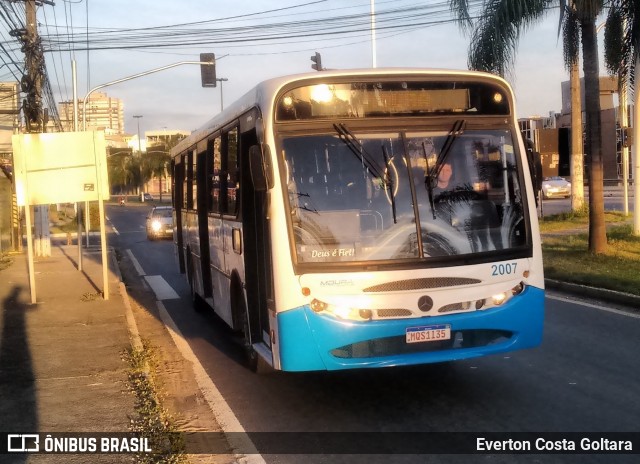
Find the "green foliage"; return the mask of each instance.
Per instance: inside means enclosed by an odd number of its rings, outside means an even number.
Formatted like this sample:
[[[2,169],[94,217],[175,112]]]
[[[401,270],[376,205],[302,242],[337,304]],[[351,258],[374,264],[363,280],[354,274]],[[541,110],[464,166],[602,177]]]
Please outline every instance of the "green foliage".
[[[136,416],[131,419],[131,430],[148,439],[153,453],[136,453],[134,462],[138,464],[181,464],[186,462],[184,437],[178,430],[174,419],[162,405],[155,374],[158,364],[158,358],[155,350],[148,342],[144,342],[141,350],[131,349],[123,353],[123,358],[129,365],[128,379],[129,389],[135,397],[135,408]]]
[[[608,233],[608,247],[606,253],[597,255],[588,252],[588,238],[585,233],[557,234],[545,236],[543,242],[543,256],[545,275],[548,278],[640,295],[640,275],[638,271],[640,267],[640,237],[633,236],[631,224],[622,224],[611,228]]]
[[[112,193],[130,193],[139,190],[150,180],[155,177],[162,179],[166,179],[171,159],[169,151],[171,147],[175,145],[180,141],[182,137],[175,135],[168,138],[167,143],[163,145],[154,146],[150,146],[147,152],[139,153],[134,153],[128,150],[124,150],[113,154],[108,157],[108,164],[110,187]]]
[[[580,39],[580,26],[577,15],[573,9],[569,9],[562,18],[563,50],[563,55],[566,69],[570,71],[572,63],[578,63],[579,59]]]
[[[539,220],[540,231],[544,233],[549,232],[568,231],[578,229],[584,230],[588,224],[589,218],[589,210],[586,204],[582,209],[574,211],[570,211],[544,217]],[[623,213],[614,211],[605,211],[605,221],[610,224],[621,223],[627,220]]]

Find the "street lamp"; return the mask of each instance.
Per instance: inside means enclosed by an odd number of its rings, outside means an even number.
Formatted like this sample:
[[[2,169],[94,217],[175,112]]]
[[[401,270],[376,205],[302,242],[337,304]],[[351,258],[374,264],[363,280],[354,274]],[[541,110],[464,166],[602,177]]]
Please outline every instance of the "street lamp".
[[[141,147],[140,128],[140,118],[144,117],[141,115],[134,115],[133,118],[137,119],[137,131],[139,150],[140,155],[142,152]]]
[[[144,117],[140,115],[134,115],[133,118],[137,119],[137,134],[138,138],[139,154],[140,158],[142,155],[141,143],[140,130],[140,118]],[[144,194],[143,190],[145,189],[141,189],[141,193],[140,191],[141,197],[141,201],[144,202]]]
[[[221,113],[223,109],[223,88],[222,83],[228,81],[228,79],[226,78],[216,78],[216,82],[220,82],[221,103]]]

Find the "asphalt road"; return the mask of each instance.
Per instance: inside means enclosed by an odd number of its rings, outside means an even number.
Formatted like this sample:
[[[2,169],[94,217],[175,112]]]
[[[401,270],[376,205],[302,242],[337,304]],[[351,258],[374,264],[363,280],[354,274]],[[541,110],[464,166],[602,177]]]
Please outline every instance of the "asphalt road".
[[[640,318],[637,314],[620,311],[601,303],[583,302],[557,294],[547,293],[544,343],[537,349],[459,362],[415,367],[339,372],[253,374],[243,367],[241,351],[233,336],[214,315],[194,312],[190,306],[186,278],[178,272],[172,241],[148,241],[144,232],[144,216],[150,207],[108,206],[107,214],[118,233],[110,232],[109,243],[123,253],[132,254],[147,275],[159,275],[180,297],[163,299],[164,306],[244,430],[252,432],[317,432],[320,442],[327,432],[362,432],[370,444],[391,433],[430,432],[578,433],[640,432],[640,400],[637,393],[640,380]],[[371,455],[315,454],[303,457],[306,463],[335,462],[453,462],[517,462],[564,463],[637,462],[638,456],[542,454],[490,455]],[[267,454],[262,456],[267,463],[299,463],[302,456],[289,454]]]
[[[548,216],[571,211],[571,199],[554,198],[552,199],[542,200],[542,210],[539,205],[538,212],[542,211],[542,216]],[[624,200],[620,192],[619,192],[614,195],[609,196],[605,196],[604,200],[605,206],[605,210],[610,211],[624,211]],[[628,205],[629,213],[632,214],[634,210],[634,197],[630,196]],[[588,195],[584,201],[588,202]]]

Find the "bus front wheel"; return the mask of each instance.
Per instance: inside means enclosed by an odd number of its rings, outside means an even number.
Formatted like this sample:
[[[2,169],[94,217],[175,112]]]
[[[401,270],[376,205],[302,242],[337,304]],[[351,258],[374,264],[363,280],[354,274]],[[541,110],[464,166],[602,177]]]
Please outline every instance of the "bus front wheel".
[[[256,352],[252,345],[252,339],[249,319],[244,299],[241,295],[236,297],[236,301],[241,319],[242,335],[242,345],[245,363],[249,370],[258,374],[266,374],[272,372],[273,368]]]

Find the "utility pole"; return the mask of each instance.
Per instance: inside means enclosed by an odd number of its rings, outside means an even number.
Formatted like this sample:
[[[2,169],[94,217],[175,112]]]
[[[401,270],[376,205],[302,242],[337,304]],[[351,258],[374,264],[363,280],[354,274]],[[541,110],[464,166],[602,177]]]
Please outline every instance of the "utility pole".
[[[45,131],[46,119],[42,103],[42,91],[45,69],[44,58],[40,40],[37,29],[36,0],[25,0],[26,23],[24,30],[11,31],[13,36],[17,36],[22,43],[25,56],[25,74],[21,80],[21,89],[25,96],[23,107],[27,133],[37,133]],[[34,246],[36,256],[51,256],[51,244],[49,226],[49,205],[36,205],[34,209],[35,222],[34,226],[35,232]],[[45,0],[37,3],[53,4]],[[25,214],[30,214],[28,206]]]
[[[36,6],[35,0],[26,0],[26,20],[25,33],[23,37],[23,42],[25,53],[25,64],[26,72],[21,81],[22,91],[26,93],[26,98],[24,102],[25,117],[27,128],[27,132],[36,133],[44,131],[42,113],[42,87],[44,68],[44,58],[42,52],[40,40],[37,29]]]

